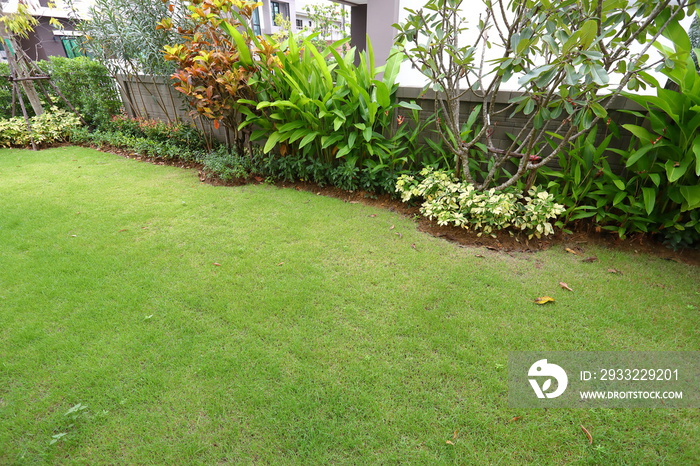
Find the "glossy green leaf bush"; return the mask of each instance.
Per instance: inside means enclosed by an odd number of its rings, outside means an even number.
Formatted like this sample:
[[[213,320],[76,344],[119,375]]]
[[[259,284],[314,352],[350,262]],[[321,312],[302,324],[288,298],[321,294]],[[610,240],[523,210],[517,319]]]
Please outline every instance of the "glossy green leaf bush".
[[[242,101],[250,106],[242,110],[246,115],[246,121],[240,126],[252,128],[251,138],[262,142],[263,152],[274,157],[301,157],[314,172],[313,176],[300,176],[321,183],[328,182],[344,189],[360,189],[393,193],[396,177],[407,170],[418,171],[425,165],[446,167],[445,152],[439,143],[424,143],[426,130],[434,121],[420,122],[419,115],[420,107],[412,102],[400,102],[395,95],[399,85],[396,81],[403,55],[394,49],[384,66],[375,67],[373,51],[369,43],[368,50],[359,54],[359,65],[355,65],[356,49],[347,47],[347,39],[317,49],[312,37],[299,37],[292,35],[282,45],[277,55],[280,65],[279,69],[263,69],[249,82],[258,100]],[[319,165],[327,165],[331,171],[324,176],[315,176]]]
[[[120,112],[122,105],[115,84],[106,67],[98,62],[86,57],[67,58],[63,57],[52,57],[46,62],[42,63],[42,67],[49,73],[53,81],[62,93],[81,114],[88,124],[93,127],[98,127],[109,121],[112,117]],[[54,95],[51,100],[60,108],[69,109],[61,99]]]

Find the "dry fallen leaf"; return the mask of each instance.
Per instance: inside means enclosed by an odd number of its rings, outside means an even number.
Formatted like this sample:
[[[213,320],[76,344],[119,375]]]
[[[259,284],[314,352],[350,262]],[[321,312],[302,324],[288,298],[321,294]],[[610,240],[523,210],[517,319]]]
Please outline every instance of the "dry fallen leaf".
[[[394,234],[398,235],[396,236],[400,236],[398,237],[401,238],[403,237],[402,233],[398,232]]]
[[[514,422],[521,419],[523,417],[519,416],[516,416],[512,418],[509,422]]]
[[[475,257],[480,258],[485,258],[485,256],[480,254],[476,254]]]
[[[580,253],[572,249],[567,247],[566,249],[565,247],[565,251],[575,255],[579,255]]]
[[[591,256],[584,259],[581,259],[581,262],[585,262],[590,263],[595,262],[599,259],[595,256]]]
[[[456,429],[453,434],[453,439],[457,439],[458,435],[459,432]]]
[[[448,440],[447,439],[446,444],[453,445],[455,444],[451,441],[449,440]]]
[[[606,270],[610,273],[623,275],[623,273],[622,272],[618,270],[613,268],[610,268]]]
[[[567,290],[573,292],[573,289],[569,287],[569,285],[564,282],[559,282],[559,284],[562,288]]]
[[[554,298],[547,296],[541,296],[543,297],[538,297],[534,302],[537,304],[541,305],[556,301],[554,299]]]
[[[415,243],[410,246],[414,249],[416,249],[416,247]]]
[[[377,214],[370,214],[368,217],[372,218],[377,217]]]
[[[581,428],[585,433],[589,440],[589,444],[592,444],[593,442],[593,438],[590,432],[582,425],[580,425]]]
[[[221,264],[216,262],[214,262],[213,265],[216,266],[221,266]]]
[[[395,227],[393,224],[390,228],[390,230],[393,230]]]
[[[277,264],[277,266],[281,266],[284,265],[284,262],[281,262]]]

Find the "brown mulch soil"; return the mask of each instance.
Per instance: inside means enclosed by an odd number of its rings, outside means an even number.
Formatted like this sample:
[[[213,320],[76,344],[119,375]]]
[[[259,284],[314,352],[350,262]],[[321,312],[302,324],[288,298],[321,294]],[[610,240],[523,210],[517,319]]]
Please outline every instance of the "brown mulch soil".
[[[558,231],[552,236],[540,239],[534,238],[528,240],[526,235],[511,235],[500,231],[495,237],[487,235],[478,236],[475,232],[452,226],[442,226],[420,215],[418,205],[412,206],[386,195],[376,195],[362,191],[346,191],[330,186],[321,187],[313,183],[305,182],[276,182],[276,186],[312,192],[318,194],[337,198],[350,203],[360,203],[389,210],[415,219],[418,230],[463,246],[483,247],[492,250],[507,252],[534,252],[556,247],[573,251],[583,251],[587,245],[595,245],[607,248],[613,248],[640,254],[650,254],[664,259],[696,266],[700,266],[700,249],[683,249],[675,251],[654,240],[651,236],[638,234],[623,240],[616,235],[597,230],[590,224],[581,224],[576,231],[570,234]],[[214,185],[233,186],[263,183],[263,179],[257,176],[247,180],[242,179],[231,182],[225,182],[215,177],[211,177],[204,173],[201,164],[189,162],[170,161],[143,156],[127,151],[111,148],[95,149],[115,153],[121,156],[160,165],[167,165],[198,170],[200,181]]]

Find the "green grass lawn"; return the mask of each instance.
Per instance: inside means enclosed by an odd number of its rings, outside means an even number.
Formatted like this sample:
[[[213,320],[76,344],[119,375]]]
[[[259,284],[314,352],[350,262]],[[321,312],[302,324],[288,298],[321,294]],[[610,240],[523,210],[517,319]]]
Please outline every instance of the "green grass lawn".
[[[216,187],[200,183],[194,171],[142,163],[88,149],[64,147],[40,152],[0,149],[0,464],[373,464],[399,463],[432,464],[693,464],[700,458],[700,410],[685,409],[513,409],[508,406],[507,363],[509,350],[699,350],[700,294],[697,268],[652,257],[590,247],[585,253],[598,256],[599,262],[583,263],[560,248],[533,254],[508,254],[458,246],[418,232],[410,219],[379,209],[274,186]],[[538,307],[532,299],[546,294],[557,303]],[[560,280],[569,284],[574,293],[559,288]],[[590,446],[581,424],[595,439]],[[78,403],[87,408],[65,414]]]

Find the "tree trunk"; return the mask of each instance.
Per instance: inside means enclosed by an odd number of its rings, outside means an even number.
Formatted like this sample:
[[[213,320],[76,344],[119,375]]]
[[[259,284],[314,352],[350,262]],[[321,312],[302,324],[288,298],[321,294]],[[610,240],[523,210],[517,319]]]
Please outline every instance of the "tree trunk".
[[[6,43],[9,43],[12,50],[8,50],[7,57],[9,67],[12,78],[17,80],[28,99],[36,115],[41,115],[44,111],[33,81],[24,79],[30,76],[29,68],[21,57],[19,44],[11,33],[2,25],[0,28],[0,40]],[[15,59],[15,55],[20,56],[20,60]],[[3,14],[0,8],[0,16]]]

